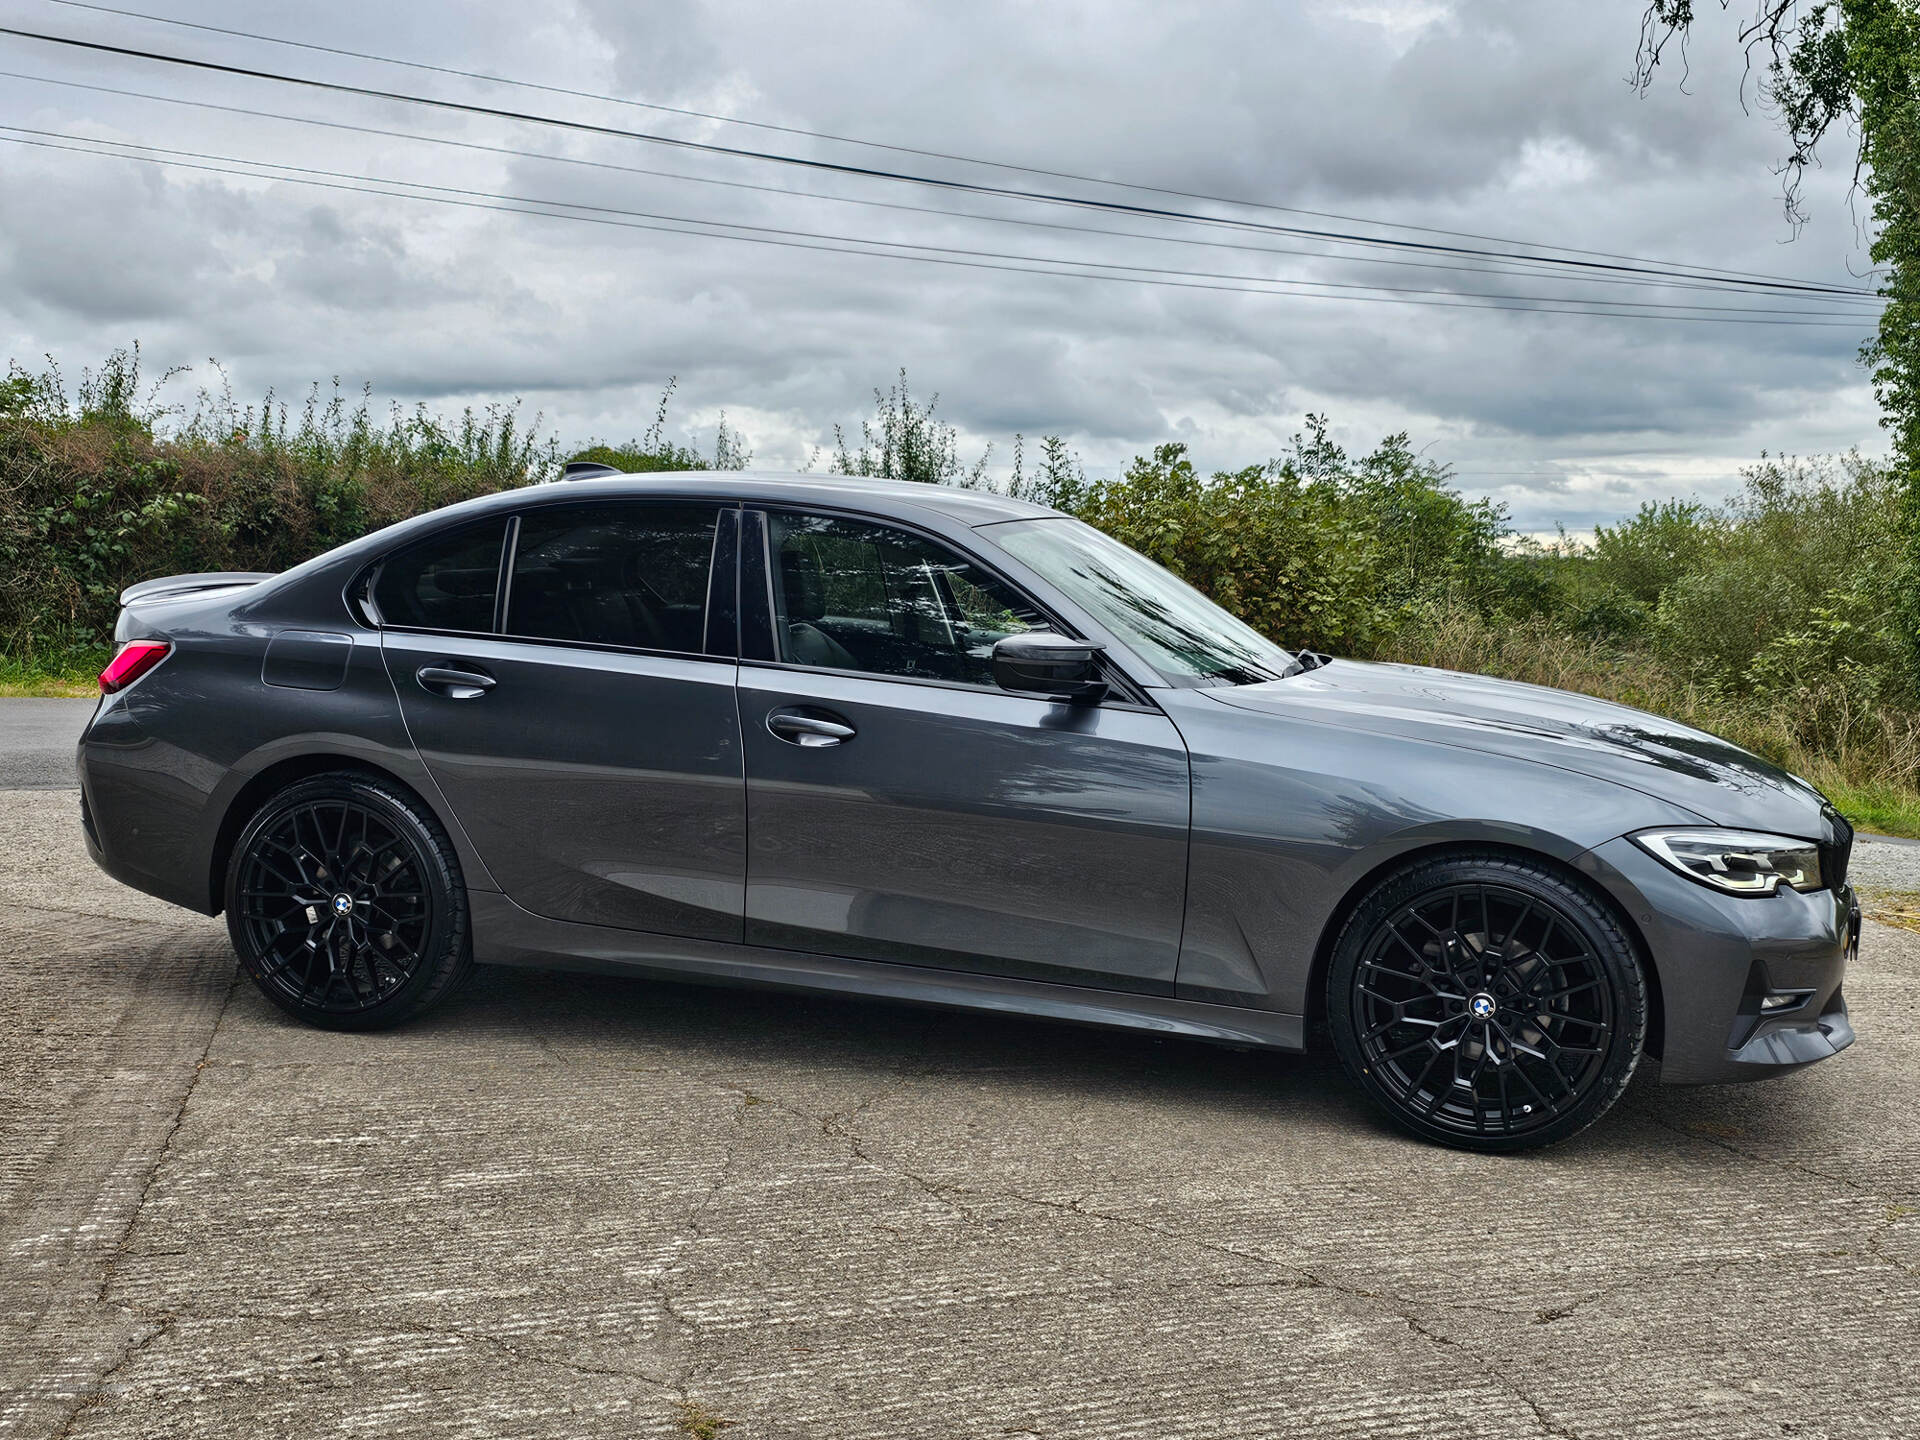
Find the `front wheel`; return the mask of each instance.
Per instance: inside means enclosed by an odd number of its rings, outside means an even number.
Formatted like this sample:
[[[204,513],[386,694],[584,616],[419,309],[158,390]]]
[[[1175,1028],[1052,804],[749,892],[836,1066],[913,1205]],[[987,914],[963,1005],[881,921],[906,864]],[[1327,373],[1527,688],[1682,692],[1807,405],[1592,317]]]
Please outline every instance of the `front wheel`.
[[[1646,981],[1632,943],[1610,911],[1576,881],[1539,862],[1494,855],[1463,855],[1417,861],[1381,882],[1356,908],[1336,943],[1328,975],[1328,1015],[1335,1046],[1345,1068],[1394,1121],[1422,1138],[1460,1147],[1502,1152],[1563,1141],[1597,1120],[1624,1093],[1642,1053],[1647,1021]]]
[[[269,1000],[310,1025],[360,1031],[399,1024],[443,999],[472,966],[467,898],[453,847],[436,819],[408,794],[371,776],[343,771],[302,780],[270,798],[250,820],[235,843],[226,878],[225,899],[230,937],[243,966]]]

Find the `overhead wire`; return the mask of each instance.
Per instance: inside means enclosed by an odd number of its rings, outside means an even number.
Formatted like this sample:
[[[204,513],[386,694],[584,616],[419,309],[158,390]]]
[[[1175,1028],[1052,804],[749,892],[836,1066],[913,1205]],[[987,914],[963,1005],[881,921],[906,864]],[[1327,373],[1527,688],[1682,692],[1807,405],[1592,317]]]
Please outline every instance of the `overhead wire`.
[[[1744,279],[1779,279],[1786,278],[1682,262],[1659,261],[1615,252],[1519,240],[1480,233],[1389,221],[1115,179],[857,137],[468,70],[97,3],[93,0],[48,0],[67,8],[104,14],[497,85],[576,98],[821,141],[1024,174],[1216,204],[1507,245],[1556,250],[1566,254],[1693,270],[1701,274]],[[1862,287],[1838,287],[1872,295]]]
[[[1370,293],[1329,296],[1313,292],[1338,282],[1292,281],[1228,273],[1189,271],[886,241],[646,212],[328,171],[220,156],[187,159],[150,146],[61,135],[17,126],[0,126],[0,140],[20,145],[397,198],[666,233],[976,269],[1285,298],[1310,298],[1632,319],[1857,328],[1855,322],[1781,317],[1808,313],[1753,310],[1743,307],[1655,307],[1650,302],[1558,301],[1557,297],[1488,296],[1474,292],[1393,290],[1386,287],[1350,287]]]
[[[813,158],[748,149],[577,120],[282,73],[0,25],[0,34],[83,50],[405,104],[411,104],[527,124],[545,125],[585,133],[851,176],[1017,200],[1092,209],[1160,220],[1171,220],[1295,236],[1308,236],[1337,243],[1448,254],[1534,260],[1567,268],[1707,280],[1711,275],[1592,260],[1535,256],[1275,225],[1084,197],[1057,195],[946,178],[916,175]],[[1868,293],[1857,287],[1839,287],[1821,283],[1762,278],[1739,282],[1739,288],[1852,298]]]
[[[769,194],[893,211],[1152,243],[1324,260],[1340,264],[1364,264],[1489,276],[1538,276],[1570,283],[1742,294],[1742,289],[1682,280],[1651,281],[1614,275],[1563,276],[1529,265],[1467,264],[1372,255],[1363,255],[1121,230],[934,206],[921,206],[637,166],[319,118],[0,69],[0,77],[149,101],[495,155]],[[1835,303],[1877,305],[1877,297],[1863,294],[1856,300],[1835,299]]]

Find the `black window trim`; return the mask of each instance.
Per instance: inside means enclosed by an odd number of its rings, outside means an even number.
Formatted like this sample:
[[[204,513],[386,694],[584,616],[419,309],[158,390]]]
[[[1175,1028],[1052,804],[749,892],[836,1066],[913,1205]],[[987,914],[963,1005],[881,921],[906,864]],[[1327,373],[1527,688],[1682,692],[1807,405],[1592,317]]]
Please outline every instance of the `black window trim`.
[[[504,635],[510,600],[513,570],[516,558],[522,517],[518,511],[509,515],[502,543],[496,586],[493,632]]]
[[[773,617],[777,613],[772,576],[773,562],[767,511],[815,513],[903,531],[956,553],[1019,596],[1059,634],[1074,639],[1086,638],[1002,571],[950,537],[903,519],[839,506],[800,501],[749,500],[741,508],[755,519],[752,527],[742,526],[736,566],[744,586],[749,547],[757,537],[766,608],[764,616],[754,617],[765,625],[765,634],[754,637],[771,648],[776,658],[780,652],[773,630]],[[828,675],[956,690],[972,694],[994,694],[1051,706],[1062,702],[1045,697],[1009,691],[996,685],[803,664],[748,655],[747,617],[743,606],[740,615],[739,664],[759,669]],[[1163,713],[1110,656],[1102,656],[1102,669],[1110,691],[1099,703],[1102,707],[1154,713]]]
[[[725,514],[742,510],[742,501],[705,495],[650,492],[644,495],[603,497],[565,496],[540,499],[507,512],[501,546],[502,575],[497,579],[493,628],[486,632],[396,624],[382,618],[372,596],[384,566],[398,554],[478,522],[465,520],[435,528],[426,534],[410,538],[363,566],[346,588],[349,597],[365,594],[361,617],[381,632],[494,640],[564,649],[738,664],[738,577],[740,558],[737,521],[734,549],[736,642],[731,653],[710,651],[695,652],[511,634],[505,628],[511,583],[511,565],[516,557],[521,519],[531,512],[571,505],[674,502],[712,504],[715,508],[715,551],[710,553],[708,606],[711,610],[713,572]],[[705,627],[710,623],[711,613],[703,617],[703,643],[709,643]]]

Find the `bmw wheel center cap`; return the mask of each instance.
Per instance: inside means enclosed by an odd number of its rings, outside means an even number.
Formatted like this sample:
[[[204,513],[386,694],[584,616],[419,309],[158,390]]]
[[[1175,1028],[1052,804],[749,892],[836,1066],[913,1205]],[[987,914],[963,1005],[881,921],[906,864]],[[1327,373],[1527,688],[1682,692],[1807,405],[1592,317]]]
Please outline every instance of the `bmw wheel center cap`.
[[[1497,1003],[1490,993],[1483,991],[1472,996],[1468,1003],[1468,1007],[1474,1018],[1481,1020],[1490,1019],[1496,1011]]]
[[[337,894],[332,898],[331,907],[336,915],[344,916],[350,914],[354,908],[354,899],[348,894],[343,892]]]

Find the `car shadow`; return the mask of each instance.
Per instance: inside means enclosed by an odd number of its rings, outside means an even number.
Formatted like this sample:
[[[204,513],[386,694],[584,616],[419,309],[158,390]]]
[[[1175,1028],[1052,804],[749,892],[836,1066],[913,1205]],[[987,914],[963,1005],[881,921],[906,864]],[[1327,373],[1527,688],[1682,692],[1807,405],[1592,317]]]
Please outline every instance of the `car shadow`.
[[[871,1075],[876,1080],[948,1077],[1030,1099],[1108,1097],[1182,1109],[1198,1120],[1260,1118],[1436,1154],[1450,1153],[1403,1134],[1345,1076],[1324,1034],[1311,1030],[1305,1054],[1240,1048],[1151,1032],[829,994],[699,984],[649,977],[482,965],[445,1005],[397,1030],[363,1038],[481,1045],[503,1033],[530,1040],[558,1063],[621,1069],[660,1067],[708,1076],[793,1072]],[[1518,1157],[1540,1162],[1627,1156],[1639,1168],[1693,1164],[1705,1146],[1737,1151],[1743,1138],[1796,1132],[1795,1115],[1817,1126],[1818,1102],[1797,1076],[1765,1086],[1665,1087],[1647,1063],[1610,1116],[1568,1142]],[[259,1023],[300,1035],[306,1028],[260,1001]],[[1479,1157],[1500,1165],[1517,1157]]]
[[[610,1052],[672,1059],[694,1069],[771,1063],[800,1069],[866,1071],[879,1076],[975,1076],[1029,1092],[1112,1092],[1120,1089],[1161,1100],[1241,1110],[1250,1105],[1313,1109],[1348,1119],[1371,1116],[1325,1044],[1300,1054],[1223,1046],[1185,1037],[1012,1015],[835,995],[691,984],[672,980],[482,966],[452,1002],[414,1024],[444,1032],[490,1029],[510,1020],[531,1031],[548,1050],[605,1058]]]

